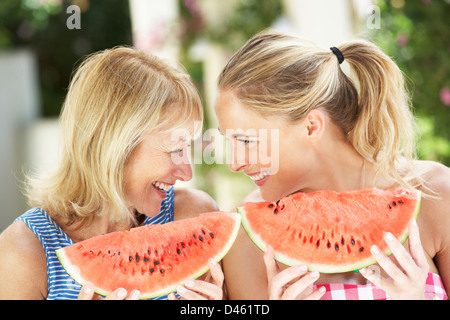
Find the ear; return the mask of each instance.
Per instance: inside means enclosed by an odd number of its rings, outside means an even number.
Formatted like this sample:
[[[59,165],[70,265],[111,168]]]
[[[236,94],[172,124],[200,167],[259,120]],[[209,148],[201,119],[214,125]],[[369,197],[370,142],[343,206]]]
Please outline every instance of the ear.
[[[307,136],[316,140],[320,139],[325,131],[326,117],[324,112],[318,109],[312,109],[307,115],[305,121],[305,125],[307,132]]]

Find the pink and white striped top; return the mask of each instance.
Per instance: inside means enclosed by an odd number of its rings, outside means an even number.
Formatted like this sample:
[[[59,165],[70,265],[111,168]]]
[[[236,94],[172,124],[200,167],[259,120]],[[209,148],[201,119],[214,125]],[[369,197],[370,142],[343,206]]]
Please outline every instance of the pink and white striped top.
[[[323,286],[327,289],[321,300],[390,300],[389,295],[383,290],[370,283],[365,285],[345,284],[323,284],[315,285],[314,289]],[[425,290],[425,297],[430,300],[447,300],[448,297],[441,279],[439,275],[433,273],[429,273],[426,281]]]

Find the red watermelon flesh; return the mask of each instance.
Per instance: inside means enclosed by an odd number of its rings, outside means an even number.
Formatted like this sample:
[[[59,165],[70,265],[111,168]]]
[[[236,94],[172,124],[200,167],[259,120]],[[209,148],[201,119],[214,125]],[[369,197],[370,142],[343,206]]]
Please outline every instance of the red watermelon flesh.
[[[124,288],[129,292],[137,288],[141,293],[141,300],[163,295],[176,290],[177,286],[188,280],[197,278],[208,270],[208,260],[212,258],[217,261],[221,260],[231,247],[235,240],[240,226],[240,216],[236,213],[215,212],[200,215],[199,217],[176,221],[161,225],[151,225],[134,228],[129,231],[115,232],[85,240],[56,251],[61,264],[74,280],[83,285],[90,282],[95,288],[96,293],[106,296],[120,287]]]
[[[336,273],[359,269],[372,264],[376,262],[370,252],[371,245],[376,245],[387,254],[391,254],[383,238],[385,232],[390,232],[402,243],[408,238],[408,225],[411,219],[417,217],[419,211],[421,196],[420,191],[401,189],[390,190],[366,189],[339,193],[332,191],[321,191],[309,193],[295,193],[276,202],[247,203],[237,210],[242,216],[242,223],[249,236],[260,249],[265,250],[268,243],[274,250],[274,258],[287,265],[307,265],[309,269],[325,273]]]

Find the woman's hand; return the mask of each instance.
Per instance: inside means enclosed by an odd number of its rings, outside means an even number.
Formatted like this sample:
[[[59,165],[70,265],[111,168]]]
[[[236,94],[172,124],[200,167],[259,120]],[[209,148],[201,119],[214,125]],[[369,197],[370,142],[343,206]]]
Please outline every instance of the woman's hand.
[[[131,291],[130,296],[129,294],[127,298],[127,291],[123,288],[119,288],[114,291],[109,295],[103,299],[100,295],[96,294],[95,295],[94,289],[91,285],[87,284],[88,285],[83,286],[79,294],[78,299],[79,300],[124,300],[126,297],[126,300],[138,300],[140,294],[139,290],[135,290]]]
[[[425,299],[425,284],[429,270],[429,266],[426,259],[420,239],[419,230],[415,219],[412,219],[409,224],[409,253],[397,239],[395,239],[391,233],[385,233],[385,241],[391,250],[399,265],[398,267],[390,258],[383,254],[377,246],[371,247],[371,253],[376,259],[381,268],[389,275],[391,279],[385,278],[378,274],[368,268],[361,269],[360,272],[364,277],[378,287],[387,292],[392,299]]]
[[[177,288],[177,292],[181,297],[182,299],[191,300],[223,300],[223,290],[222,290],[224,279],[224,275],[220,266],[217,262],[210,258],[208,265],[210,269],[210,278],[203,280],[193,280],[187,281],[184,285]],[[168,297],[170,301],[171,300],[179,300],[172,292]]]
[[[313,284],[320,276],[318,272],[307,272],[307,266],[294,266],[286,269],[280,272],[278,266],[273,258],[273,248],[269,246],[264,254],[264,260],[266,267],[268,283],[269,299],[274,300],[289,300],[293,299],[310,300],[319,300],[325,292],[325,288],[321,286],[318,290],[313,290]]]

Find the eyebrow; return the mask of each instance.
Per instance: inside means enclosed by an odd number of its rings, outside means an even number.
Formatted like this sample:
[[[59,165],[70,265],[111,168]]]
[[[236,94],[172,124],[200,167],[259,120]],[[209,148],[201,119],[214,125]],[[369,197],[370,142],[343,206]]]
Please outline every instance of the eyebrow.
[[[246,137],[251,137],[258,138],[258,136],[256,135],[250,135],[243,133],[236,133],[232,134],[231,138]],[[226,136],[222,131],[219,126],[218,128],[217,126],[217,128],[221,135]]]

